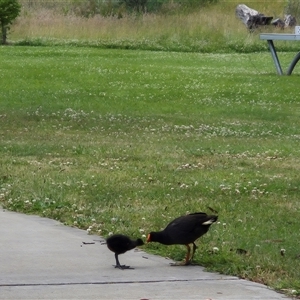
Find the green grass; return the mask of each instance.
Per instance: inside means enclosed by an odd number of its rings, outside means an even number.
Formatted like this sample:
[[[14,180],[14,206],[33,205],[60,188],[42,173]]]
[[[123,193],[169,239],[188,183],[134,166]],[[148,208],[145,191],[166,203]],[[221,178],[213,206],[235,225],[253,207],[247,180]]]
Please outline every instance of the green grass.
[[[299,66],[296,67],[292,76],[277,76],[269,53],[235,54],[212,54],[110,50],[80,47],[1,47],[0,94],[0,204],[7,209],[49,217],[106,237],[111,233],[124,233],[137,238],[164,227],[171,219],[188,212],[208,211],[208,205],[219,212],[219,223],[212,226],[209,232],[198,241],[199,249],[195,256],[196,262],[212,270],[264,283],[287,294],[300,295],[299,223],[300,149],[299,119],[300,111],[299,88]],[[153,243],[144,246],[144,250],[179,260],[183,258],[185,250],[181,245],[168,247]],[[293,53],[279,53],[285,67],[291,59]],[[236,254],[238,247],[247,250],[247,255]],[[212,253],[213,246],[219,248],[218,253]],[[284,257],[279,254],[282,248],[286,250]]]

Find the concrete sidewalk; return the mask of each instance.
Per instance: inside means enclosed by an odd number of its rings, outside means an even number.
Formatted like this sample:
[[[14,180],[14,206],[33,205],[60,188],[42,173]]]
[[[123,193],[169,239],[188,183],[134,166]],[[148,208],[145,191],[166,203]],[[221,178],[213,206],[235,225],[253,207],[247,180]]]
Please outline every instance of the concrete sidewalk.
[[[88,235],[85,231],[64,226],[58,222],[49,219],[9,212],[0,209],[0,299],[31,299],[119,299],[143,300],[163,299],[232,300],[238,299],[243,300],[257,299],[280,300],[288,298],[262,285],[232,277],[218,274],[205,272],[201,266],[169,267],[170,261],[158,256],[148,254],[140,250],[134,250],[120,256],[120,262],[135,268],[134,270],[120,270],[113,267],[115,263],[114,254],[108,250],[106,246],[99,242],[103,239],[98,236]],[[82,244],[87,243],[96,242],[93,244]]]

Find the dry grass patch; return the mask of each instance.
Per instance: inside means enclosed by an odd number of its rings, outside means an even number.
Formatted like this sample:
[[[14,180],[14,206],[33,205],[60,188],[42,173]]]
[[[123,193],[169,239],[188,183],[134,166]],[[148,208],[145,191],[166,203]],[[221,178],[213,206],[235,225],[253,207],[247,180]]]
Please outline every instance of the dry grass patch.
[[[152,14],[135,15],[122,13],[122,19],[117,16],[105,16],[97,15],[87,18],[70,13],[66,14],[64,10],[55,9],[55,5],[51,8],[40,6],[29,7],[25,5],[20,16],[14,25],[11,35],[13,41],[32,43],[74,43],[79,45],[83,43],[103,47],[116,47],[131,48],[144,47],[145,49],[160,50],[191,51],[202,51],[206,52],[217,51],[245,51],[261,50],[267,47],[262,47],[258,39],[257,34],[249,35],[244,25],[235,16],[235,8],[239,2],[230,2],[222,1],[218,4],[197,9],[193,12],[186,13]],[[276,16],[283,14],[285,2],[272,3],[264,1],[247,4],[267,14]],[[264,30],[275,30],[267,28]]]

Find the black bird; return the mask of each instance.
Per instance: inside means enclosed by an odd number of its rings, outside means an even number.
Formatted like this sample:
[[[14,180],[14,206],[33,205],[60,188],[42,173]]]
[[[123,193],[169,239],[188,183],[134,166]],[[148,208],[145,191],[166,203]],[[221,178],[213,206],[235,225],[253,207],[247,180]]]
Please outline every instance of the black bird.
[[[175,265],[186,265],[190,264],[193,258],[195,252],[197,247],[194,241],[206,233],[209,229],[211,224],[217,221],[218,216],[214,215],[208,215],[203,212],[197,212],[182,216],[177,218],[170,222],[164,230],[157,232],[150,232],[147,237],[147,242],[158,242],[165,245],[172,245],[176,244],[185,245],[187,248],[187,253],[184,262],[179,264],[172,264]],[[193,250],[191,256],[191,248],[189,244],[193,244]]]
[[[106,240],[106,241],[108,249],[115,253],[116,264],[115,268],[124,269],[134,269],[129,266],[123,265],[120,264],[118,257],[119,254],[122,254],[126,252],[135,248],[135,247],[143,245],[144,243],[141,239],[133,240],[131,239],[127,236],[120,234],[116,234],[111,236]]]

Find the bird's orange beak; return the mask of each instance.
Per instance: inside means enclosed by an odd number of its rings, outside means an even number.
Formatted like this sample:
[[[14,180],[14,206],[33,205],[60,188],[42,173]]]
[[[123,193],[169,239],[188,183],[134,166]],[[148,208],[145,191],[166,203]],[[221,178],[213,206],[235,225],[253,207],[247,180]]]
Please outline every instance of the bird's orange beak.
[[[146,241],[147,243],[151,242],[151,235],[149,234],[148,233]]]

